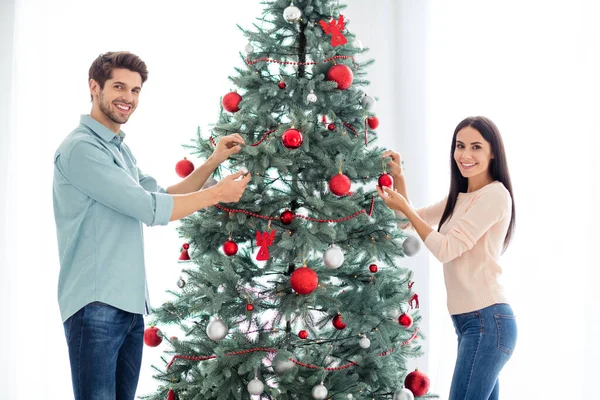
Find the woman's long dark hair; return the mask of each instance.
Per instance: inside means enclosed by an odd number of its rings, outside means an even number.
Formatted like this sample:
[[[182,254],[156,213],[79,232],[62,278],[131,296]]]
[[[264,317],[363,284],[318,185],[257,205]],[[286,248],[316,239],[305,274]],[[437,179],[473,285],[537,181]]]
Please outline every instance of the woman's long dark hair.
[[[512,212],[511,219],[504,243],[503,252],[506,250],[509,244],[515,227],[515,205],[511,181],[507,163],[504,145],[499,131],[496,125],[486,117],[478,116],[474,117],[468,117],[459,123],[454,132],[450,154],[451,170],[451,180],[447,203],[440,221],[438,228],[438,232],[441,227],[452,215],[459,193],[468,191],[468,179],[462,176],[454,158],[457,134],[460,130],[466,127],[471,127],[477,130],[491,146],[491,154],[495,157],[490,160],[489,169],[492,179],[502,182],[511,195],[512,203]]]

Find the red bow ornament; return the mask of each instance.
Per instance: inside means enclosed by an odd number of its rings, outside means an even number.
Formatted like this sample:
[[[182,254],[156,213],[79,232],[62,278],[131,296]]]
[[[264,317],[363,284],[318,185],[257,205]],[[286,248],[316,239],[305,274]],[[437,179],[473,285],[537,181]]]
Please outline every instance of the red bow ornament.
[[[256,233],[256,238],[257,244],[260,248],[256,258],[259,261],[265,261],[269,259],[269,255],[268,246],[274,245],[273,244],[276,232],[275,230],[268,232],[264,232],[262,233],[258,231]]]
[[[326,35],[327,34],[332,34],[331,43],[333,47],[343,45],[347,43],[347,38],[340,32],[345,29],[344,16],[342,14],[337,21],[332,17],[329,23],[327,23],[323,20],[320,21],[320,24]]]

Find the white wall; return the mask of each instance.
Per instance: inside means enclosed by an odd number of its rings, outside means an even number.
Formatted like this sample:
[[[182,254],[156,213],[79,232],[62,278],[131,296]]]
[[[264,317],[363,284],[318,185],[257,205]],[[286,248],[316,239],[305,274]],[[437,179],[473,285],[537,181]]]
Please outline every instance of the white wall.
[[[15,245],[15,240],[10,228],[16,223],[7,210],[13,209],[16,199],[7,195],[12,171],[10,167],[9,158],[12,138],[10,134],[13,121],[12,116],[12,93],[13,63],[14,1],[0,1],[0,78],[0,121],[0,350],[3,360],[15,360],[16,349],[13,345],[18,334],[17,330],[12,328],[16,308],[13,303],[14,293],[19,289],[12,278],[11,265],[15,265],[13,254],[9,255],[7,250]],[[10,382],[14,381],[16,373],[15,369],[11,367],[10,362],[6,361],[0,371],[0,382]],[[8,399],[15,398],[16,386],[0,384],[5,390],[3,394]]]

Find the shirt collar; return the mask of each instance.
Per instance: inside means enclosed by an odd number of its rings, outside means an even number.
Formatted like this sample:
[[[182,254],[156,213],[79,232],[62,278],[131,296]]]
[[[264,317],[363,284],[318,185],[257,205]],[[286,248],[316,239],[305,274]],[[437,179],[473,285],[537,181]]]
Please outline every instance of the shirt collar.
[[[102,124],[93,118],[89,115],[81,115],[80,123],[86,126],[108,143],[115,139],[116,136],[118,136],[121,142],[125,137],[126,135],[121,129],[117,135]]]

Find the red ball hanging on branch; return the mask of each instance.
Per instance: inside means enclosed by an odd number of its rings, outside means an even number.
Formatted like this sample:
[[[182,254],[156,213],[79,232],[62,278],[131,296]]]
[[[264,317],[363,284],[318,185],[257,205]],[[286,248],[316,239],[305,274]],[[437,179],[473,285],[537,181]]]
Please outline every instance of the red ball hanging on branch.
[[[303,138],[302,133],[298,130],[292,128],[287,130],[286,130],[282,136],[282,142],[285,147],[292,150],[299,148],[303,142]]]
[[[298,336],[299,338],[305,340],[303,339],[307,339],[309,335],[307,331],[305,330],[301,330],[300,332],[299,330]]]
[[[347,66],[343,64],[338,64],[331,67],[328,71],[327,76],[327,80],[334,81],[338,84],[337,89],[344,90],[348,89],[351,85],[353,81],[353,73],[351,69]]]
[[[331,178],[329,182],[329,187],[331,192],[338,196],[342,196],[346,195],[350,192],[351,186],[351,182],[349,178],[345,175],[340,172]]]
[[[378,185],[381,187],[386,187],[393,188],[393,180],[392,176],[386,173],[383,173],[378,179]]]
[[[410,328],[411,327],[413,323],[413,319],[409,314],[405,313],[401,314],[398,319],[399,324],[406,328]]]
[[[191,161],[184,157],[183,159],[178,162],[177,162],[175,170],[176,170],[177,175],[181,177],[182,178],[184,178],[191,174],[194,170],[194,165]]]
[[[341,330],[345,329],[347,325],[343,322],[341,314],[338,313],[332,320],[332,324],[337,330]]]
[[[226,256],[232,256],[236,254],[238,250],[238,246],[235,242],[230,239],[223,244],[223,250]]]
[[[281,89],[285,89],[286,87],[286,83],[282,81],[281,80],[278,84],[278,87]]]
[[[152,327],[147,328],[144,333],[144,341],[147,346],[152,347],[157,347],[162,341],[162,334],[159,329],[154,326],[150,326]]]
[[[369,267],[370,272],[373,273],[377,273],[378,271],[378,266],[375,264],[371,264]]]
[[[252,312],[254,309],[254,308],[253,304],[247,304],[246,309],[248,312]]]
[[[233,113],[234,113],[240,110],[239,105],[242,99],[242,97],[236,92],[230,92],[223,97],[222,102],[223,108],[227,111]]]
[[[417,369],[416,368],[414,372],[409,373],[405,379],[404,386],[412,392],[416,397],[425,395],[429,391],[430,385],[430,380],[427,375]]]
[[[288,210],[287,210],[283,212],[280,217],[281,222],[285,225],[290,225],[293,221],[295,217],[295,215],[292,211]]]
[[[184,243],[182,247],[182,250],[180,255],[179,260],[185,261],[190,259],[189,252],[188,254],[189,245],[188,243]]]
[[[377,129],[379,125],[379,121],[377,117],[376,116],[372,116],[366,119],[369,127],[372,129]]]
[[[291,288],[297,293],[302,295],[306,295],[311,293],[317,288],[318,284],[318,277],[315,271],[307,267],[297,268],[291,275],[290,280]]]
[[[328,125],[328,130],[332,131],[335,130],[336,127],[335,124],[332,123]]]

